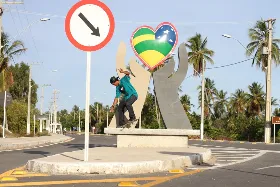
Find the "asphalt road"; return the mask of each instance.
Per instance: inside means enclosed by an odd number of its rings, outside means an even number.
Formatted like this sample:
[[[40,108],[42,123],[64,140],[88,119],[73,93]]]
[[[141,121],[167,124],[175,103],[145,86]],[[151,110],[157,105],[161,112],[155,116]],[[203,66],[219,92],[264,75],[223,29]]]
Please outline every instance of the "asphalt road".
[[[0,173],[2,173],[6,171],[26,164],[28,160],[44,157],[56,154],[65,152],[69,152],[77,150],[80,150],[84,148],[84,136],[82,135],[73,135],[75,136],[70,136],[75,138],[73,141],[60,144],[29,149],[14,151],[4,151],[0,152]],[[98,136],[90,136],[89,147],[91,148],[97,146],[113,146],[116,142],[116,137],[112,136],[102,136],[102,139]]]
[[[129,181],[136,182],[144,187],[149,187],[153,186],[166,187],[175,186],[173,187],[198,186],[219,187],[252,186],[256,187],[271,186],[280,186],[280,145],[253,144],[245,142],[241,143],[237,142],[233,143],[225,142],[209,142],[194,140],[190,140],[190,145],[209,148],[217,158],[217,164],[211,167],[207,166],[195,166],[191,168],[186,168],[185,173],[179,174],[171,174],[167,172],[139,175],[95,175],[73,176],[66,175],[62,176],[24,176],[15,182],[4,182],[0,183],[0,187],[5,186],[35,186],[96,186],[109,187],[118,186],[119,182]],[[51,155],[59,153],[83,149],[84,135],[74,136],[75,140],[67,143],[32,149],[18,151],[0,152],[0,173],[24,165],[28,160]],[[90,147],[99,146],[115,146],[116,142],[116,137],[112,136],[90,136]],[[59,185],[57,181],[61,181]]]

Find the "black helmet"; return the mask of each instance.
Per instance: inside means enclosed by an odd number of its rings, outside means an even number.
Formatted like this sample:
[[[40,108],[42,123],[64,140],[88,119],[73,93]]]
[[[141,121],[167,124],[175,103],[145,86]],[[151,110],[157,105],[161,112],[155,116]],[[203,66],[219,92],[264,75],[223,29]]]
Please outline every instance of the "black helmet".
[[[119,80],[119,77],[114,77],[114,76],[110,78],[110,83],[112,84]]]

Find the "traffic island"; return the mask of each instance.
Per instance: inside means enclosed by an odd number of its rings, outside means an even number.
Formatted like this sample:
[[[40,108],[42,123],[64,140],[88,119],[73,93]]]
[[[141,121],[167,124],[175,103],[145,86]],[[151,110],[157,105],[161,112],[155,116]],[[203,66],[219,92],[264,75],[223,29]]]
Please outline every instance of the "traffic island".
[[[51,134],[50,136],[32,137],[28,137],[12,138],[8,138],[0,139],[0,151],[11,150],[19,149],[23,149],[32,148],[38,146],[43,146],[48,144],[61,143],[68,141],[71,141],[73,138],[69,136],[65,136],[60,134]]]
[[[133,148],[101,147],[89,148],[89,161],[84,163],[84,151],[82,150],[72,152],[68,152],[47,157],[28,161],[27,165],[27,169],[32,172],[37,172],[55,175],[74,174],[74,175],[79,174],[81,175],[86,174],[112,174],[116,175],[121,174],[138,174],[159,172],[188,167],[190,166],[204,163],[211,159],[211,151],[208,149],[188,146],[190,147],[156,148]]]

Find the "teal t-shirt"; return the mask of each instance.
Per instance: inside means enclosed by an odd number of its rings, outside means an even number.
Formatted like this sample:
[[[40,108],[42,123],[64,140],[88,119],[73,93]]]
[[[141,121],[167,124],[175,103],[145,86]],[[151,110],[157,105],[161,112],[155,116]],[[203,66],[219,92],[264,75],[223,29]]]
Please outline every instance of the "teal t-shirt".
[[[127,75],[124,76],[124,77],[120,79],[120,83],[116,88],[116,98],[119,98],[121,95],[123,93],[125,97],[124,98],[125,100],[129,99],[132,95],[135,95],[137,98],[138,96],[137,92],[130,82],[130,77]]]

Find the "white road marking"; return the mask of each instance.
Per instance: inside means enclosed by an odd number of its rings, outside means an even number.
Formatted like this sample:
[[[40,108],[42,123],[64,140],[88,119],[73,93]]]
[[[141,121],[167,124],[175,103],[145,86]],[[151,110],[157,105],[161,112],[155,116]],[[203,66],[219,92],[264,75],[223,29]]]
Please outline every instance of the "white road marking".
[[[243,150],[247,150],[249,149],[241,148],[234,148],[236,149],[232,148],[225,148],[227,147],[223,148],[217,148],[215,147],[210,149],[219,150],[226,150],[230,151],[230,150],[234,151],[238,150],[242,151]]]
[[[0,151],[1,152],[17,151],[22,150],[34,149],[38,148],[47,147],[52,145],[61,144],[65,142],[59,142],[57,143],[47,144],[39,146],[33,147],[29,147],[18,149],[8,150],[4,150]],[[66,141],[68,142],[73,140],[76,138],[72,138],[68,140]],[[116,145],[115,143],[114,145]]]
[[[273,168],[280,167],[280,165],[272,165],[274,166],[270,166],[256,169],[256,170],[260,170],[264,169]]]
[[[228,164],[224,164],[218,163],[214,165],[216,166],[210,167],[198,167],[196,168],[197,167],[188,168],[191,169],[206,169],[204,170],[210,169],[208,170],[216,169],[220,167],[224,167],[237,164],[243,163],[254,159],[262,156],[267,153],[267,151],[259,150],[261,151],[257,154],[251,157],[245,158],[247,159],[240,160],[236,162],[226,163]]]
[[[214,155],[215,156],[217,160],[215,166],[207,168],[204,169],[214,169],[218,167],[221,167],[234,164],[240,163],[244,161],[244,162],[258,157],[258,156],[262,156],[264,153],[257,149],[251,149],[234,147],[230,147],[211,145],[207,145],[191,144],[193,145],[197,145],[197,147],[204,147],[210,149],[211,149],[212,155]],[[201,169],[201,167],[198,168]]]
[[[237,154],[234,154],[240,156],[246,156],[244,155],[248,156],[252,155],[252,156],[257,154],[249,154],[245,153],[247,154],[241,153]],[[228,155],[226,152],[220,153],[212,152],[213,155]]]
[[[214,151],[217,153],[247,153],[258,152],[256,151],[230,151],[224,150],[226,151]]]
[[[220,159],[218,160],[225,158],[233,158],[231,159],[238,158],[238,159],[242,158],[243,159],[248,157],[243,156],[245,157],[241,157],[231,156],[233,157],[229,156],[231,157],[225,156],[215,156]]]

